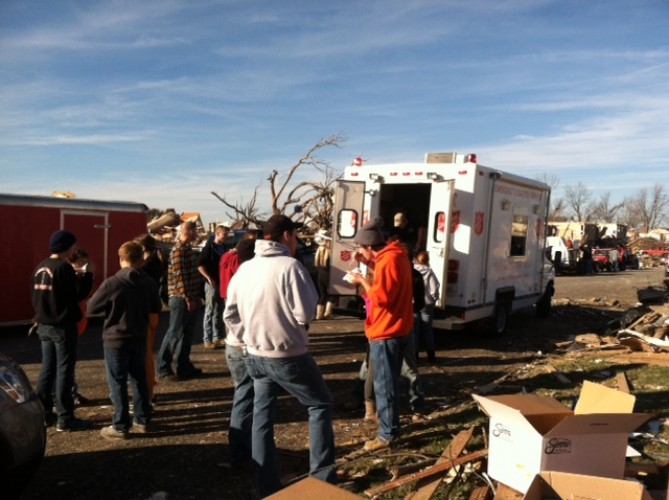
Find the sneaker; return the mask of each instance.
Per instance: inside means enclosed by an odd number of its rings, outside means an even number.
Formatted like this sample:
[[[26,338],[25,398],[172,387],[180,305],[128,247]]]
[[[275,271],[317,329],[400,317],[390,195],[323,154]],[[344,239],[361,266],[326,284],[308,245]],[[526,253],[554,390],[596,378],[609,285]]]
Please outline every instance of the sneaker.
[[[57,423],[56,430],[59,432],[65,432],[87,430],[92,427],[92,423],[89,421],[76,418],[73,418],[66,421]]]
[[[170,373],[157,373],[156,376],[157,379],[165,381],[174,381],[178,379],[178,377],[172,372],[168,372]]]
[[[363,450],[371,452],[380,450],[390,448],[391,444],[391,440],[386,440],[378,436],[374,439],[366,442],[363,447]]]
[[[217,346],[215,343],[211,342],[204,342],[204,349],[209,350],[213,350],[217,348]]]
[[[152,425],[149,423],[143,424],[135,422],[133,422],[133,424],[131,428],[131,433],[147,434],[151,432],[152,432]]]
[[[124,440],[128,438],[128,431],[120,431],[113,427],[115,426],[110,425],[102,428],[100,432],[101,436],[107,439],[117,440],[118,439]]]
[[[53,411],[51,411],[45,413],[45,417],[44,419],[45,423],[45,427],[51,427],[55,425],[56,425],[58,417],[57,416]]]
[[[77,392],[78,393],[74,394],[73,400],[75,405],[77,406],[81,406],[86,405],[90,402],[89,399]]]

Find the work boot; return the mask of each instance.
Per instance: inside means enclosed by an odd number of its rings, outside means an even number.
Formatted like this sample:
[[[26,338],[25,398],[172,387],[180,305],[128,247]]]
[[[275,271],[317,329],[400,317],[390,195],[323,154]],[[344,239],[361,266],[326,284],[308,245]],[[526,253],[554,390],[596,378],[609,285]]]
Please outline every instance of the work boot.
[[[371,401],[365,401],[365,411],[364,420],[367,421],[371,421],[375,422],[377,419],[375,402]]]
[[[324,312],[325,308],[324,306],[319,304],[318,306],[317,304],[317,309],[316,320],[320,320],[324,319]]]
[[[390,448],[391,444],[391,441],[386,440],[378,436],[375,439],[368,441],[364,444],[363,449],[365,451],[371,452],[380,450]]]
[[[333,315],[334,302],[327,302],[325,308],[324,319],[332,319]]]

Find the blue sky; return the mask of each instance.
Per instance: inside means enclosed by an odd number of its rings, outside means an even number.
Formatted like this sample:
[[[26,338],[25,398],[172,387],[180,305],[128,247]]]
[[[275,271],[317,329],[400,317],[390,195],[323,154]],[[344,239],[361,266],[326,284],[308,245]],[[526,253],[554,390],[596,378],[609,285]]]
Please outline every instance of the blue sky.
[[[284,172],[321,138],[340,133],[347,137],[341,148],[324,149],[319,156],[340,171],[360,154],[370,163],[420,162],[427,151],[477,153],[480,163],[534,178],[547,174],[559,178],[558,197],[566,186],[583,182],[596,197],[609,191],[614,202],[659,182],[669,184],[669,1],[553,0],[252,1],[1,0],[0,11],[0,192],[49,195],[55,190],[75,192],[78,198],[137,201],[152,207],[201,212],[205,223],[227,219],[223,205],[209,192],[215,191],[233,201],[247,200],[259,184],[260,206],[266,206],[266,177],[273,168]],[[304,178],[321,179],[314,170],[301,170]]]

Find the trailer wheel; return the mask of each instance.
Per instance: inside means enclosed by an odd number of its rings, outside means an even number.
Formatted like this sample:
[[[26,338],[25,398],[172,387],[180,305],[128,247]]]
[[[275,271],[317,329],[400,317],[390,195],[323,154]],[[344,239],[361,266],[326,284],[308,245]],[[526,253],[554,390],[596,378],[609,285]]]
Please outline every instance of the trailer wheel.
[[[496,304],[494,312],[492,319],[492,324],[493,330],[496,335],[501,335],[505,333],[507,328],[508,314],[507,309],[504,304]]]
[[[552,288],[547,288],[542,296],[536,304],[536,308],[537,316],[541,318],[545,318],[549,317],[551,311],[552,303],[552,298],[553,292]]]

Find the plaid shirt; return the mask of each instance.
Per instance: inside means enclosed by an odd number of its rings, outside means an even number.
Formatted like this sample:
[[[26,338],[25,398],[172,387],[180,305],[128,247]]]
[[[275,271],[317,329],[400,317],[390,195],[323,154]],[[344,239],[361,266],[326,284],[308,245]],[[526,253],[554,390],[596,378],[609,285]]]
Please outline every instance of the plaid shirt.
[[[184,243],[179,240],[175,245],[170,254],[168,269],[168,295],[171,297],[183,297],[187,299],[199,299],[201,296],[202,277],[198,270],[198,256],[189,243]]]

